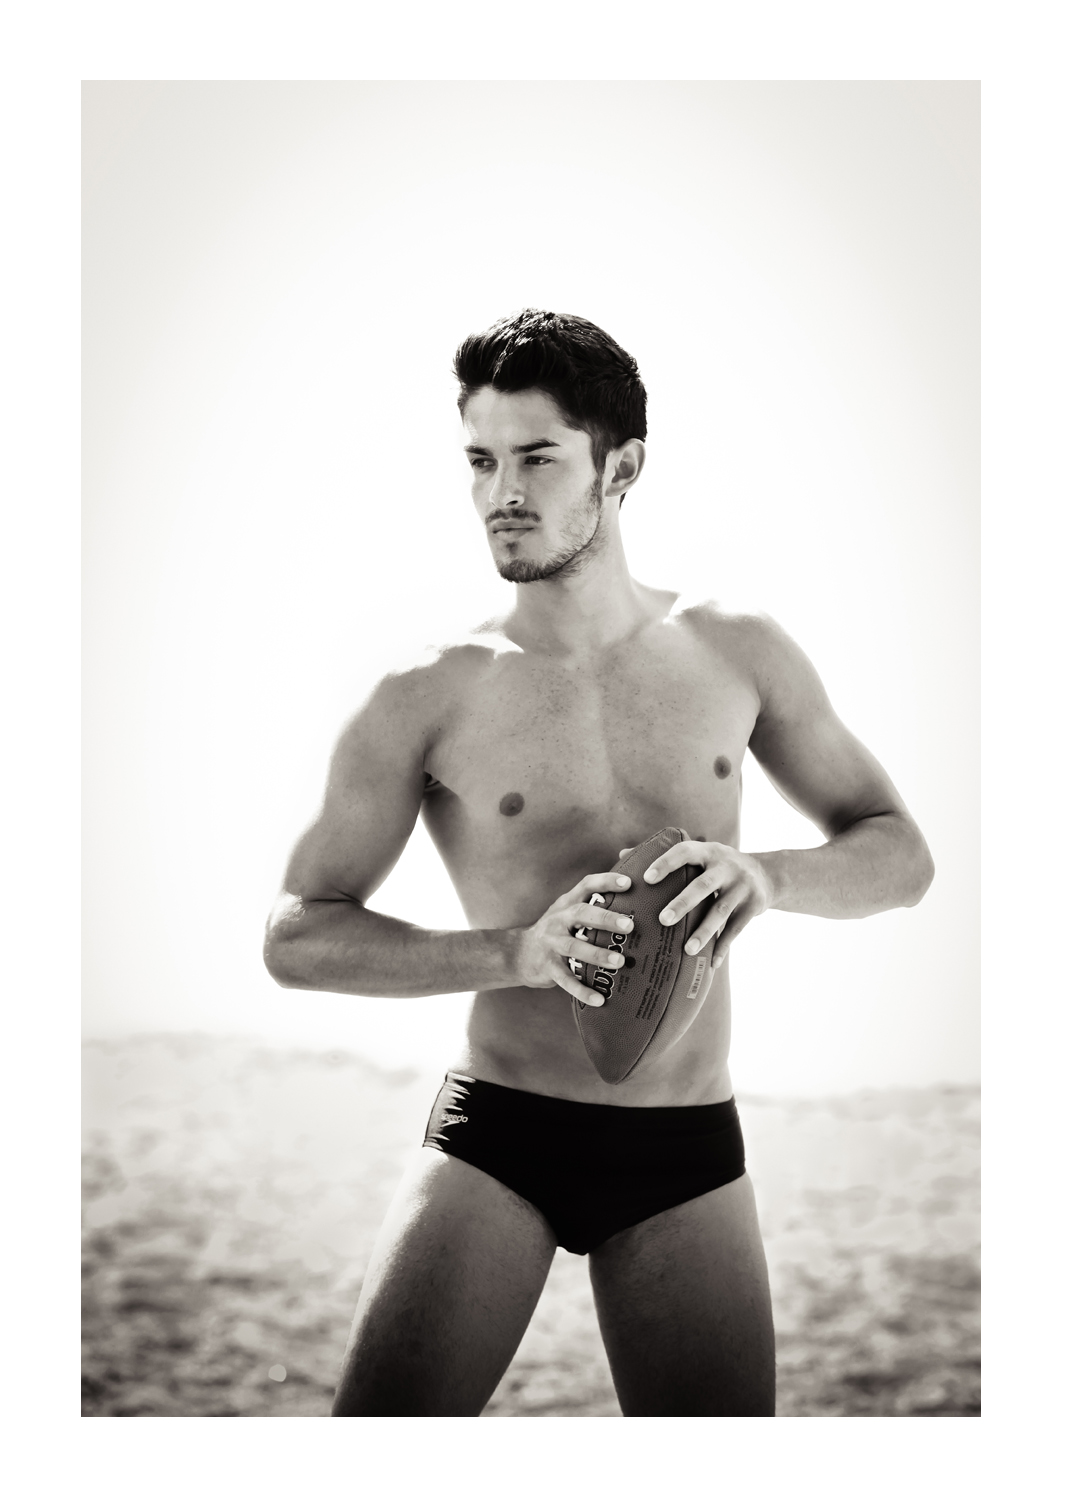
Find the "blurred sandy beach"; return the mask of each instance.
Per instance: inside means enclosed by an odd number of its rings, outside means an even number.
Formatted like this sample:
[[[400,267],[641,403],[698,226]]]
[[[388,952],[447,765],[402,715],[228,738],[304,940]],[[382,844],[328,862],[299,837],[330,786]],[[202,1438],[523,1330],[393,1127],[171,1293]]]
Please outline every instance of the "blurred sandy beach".
[[[85,1193],[83,1414],[91,1416],[326,1416],[367,1256],[403,1165],[419,1142],[440,1077],[380,1069],[346,1052],[301,1051],[203,1035],[151,1035],[89,1042],[85,1048]],[[738,1099],[771,1271],[777,1333],[780,1416],[971,1416],[979,1414],[978,1088],[947,1086],[816,1099]],[[594,1314],[584,1259],[559,1251],[527,1335],[484,1416],[619,1416]]]

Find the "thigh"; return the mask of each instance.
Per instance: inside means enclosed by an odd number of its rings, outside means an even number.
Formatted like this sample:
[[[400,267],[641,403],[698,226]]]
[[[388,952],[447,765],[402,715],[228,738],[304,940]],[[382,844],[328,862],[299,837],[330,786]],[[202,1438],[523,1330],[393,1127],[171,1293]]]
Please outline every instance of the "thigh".
[[[389,1210],[372,1254],[356,1311],[332,1415],[411,1416],[477,1416],[485,1406],[519,1344],[545,1282],[556,1246],[552,1231],[538,1210],[498,1181],[457,1158],[424,1147],[414,1159]]]
[[[749,1176],[745,1175],[729,1184],[651,1218],[613,1237],[590,1254],[590,1272],[599,1321],[622,1411],[627,1416],[774,1416],[774,1339],[766,1264]]]

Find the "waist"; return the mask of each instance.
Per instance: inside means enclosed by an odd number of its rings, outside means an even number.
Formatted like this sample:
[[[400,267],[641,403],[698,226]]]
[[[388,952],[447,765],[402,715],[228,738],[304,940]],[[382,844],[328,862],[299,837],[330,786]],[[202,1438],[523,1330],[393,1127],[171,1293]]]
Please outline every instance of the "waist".
[[[575,1022],[570,996],[559,989],[516,988],[476,994],[472,1002],[463,1051],[453,1064],[456,1071],[488,1083],[571,1102],[602,1106],[639,1107],[710,1105],[727,1101],[733,1093],[727,1063],[730,1035],[730,995],[725,978],[681,1040],[653,1067],[638,1067],[624,1083],[610,1084],[602,1081],[588,1058]]]
[[[734,1096],[713,1103],[634,1106],[584,1102],[506,1086],[451,1069],[446,1074],[443,1091],[450,1089],[477,1093],[480,1101],[489,1107],[495,1104],[512,1109],[526,1108],[550,1114],[557,1126],[567,1125],[576,1129],[594,1126],[599,1130],[632,1126],[636,1122],[652,1133],[703,1133],[736,1124],[738,1116]]]

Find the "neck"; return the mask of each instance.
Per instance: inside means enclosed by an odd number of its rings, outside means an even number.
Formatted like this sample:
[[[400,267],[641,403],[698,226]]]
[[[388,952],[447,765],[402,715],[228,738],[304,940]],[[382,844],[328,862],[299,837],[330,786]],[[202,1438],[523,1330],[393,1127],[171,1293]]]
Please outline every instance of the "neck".
[[[559,575],[534,583],[516,585],[515,607],[505,621],[510,634],[517,643],[565,655],[595,652],[628,637],[649,615],[648,594],[631,577],[617,523],[612,522],[597,550],[588,553],[578,570],[568,575]]]

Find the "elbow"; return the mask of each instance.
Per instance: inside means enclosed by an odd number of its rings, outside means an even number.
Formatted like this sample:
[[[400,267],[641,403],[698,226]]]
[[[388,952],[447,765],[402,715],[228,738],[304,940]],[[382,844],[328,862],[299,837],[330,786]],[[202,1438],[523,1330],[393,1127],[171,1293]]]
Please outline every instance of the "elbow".
[[[268,972],[277,985],[284,988],[298,988],[307,984],[301,978],[299,967],[299,956],[275,929],[268,929],[265,937],[263,949],[263,961]]]
[[[913,863],[910,869],[910,887],[907,897],[903,900],[906,907],[914,907],[923,899],[930,887],[935,875],[935,867],[932,855],[918,828],[915,832],[915,842],[913,850]]]
[[[309,948],[303,905],[293,906],[294,900],[286,899],[284,906],[276,907],[266,927],[263,949],[263,962],[270,976],[282,988],[309,988],[313,984],[308,980]]]

